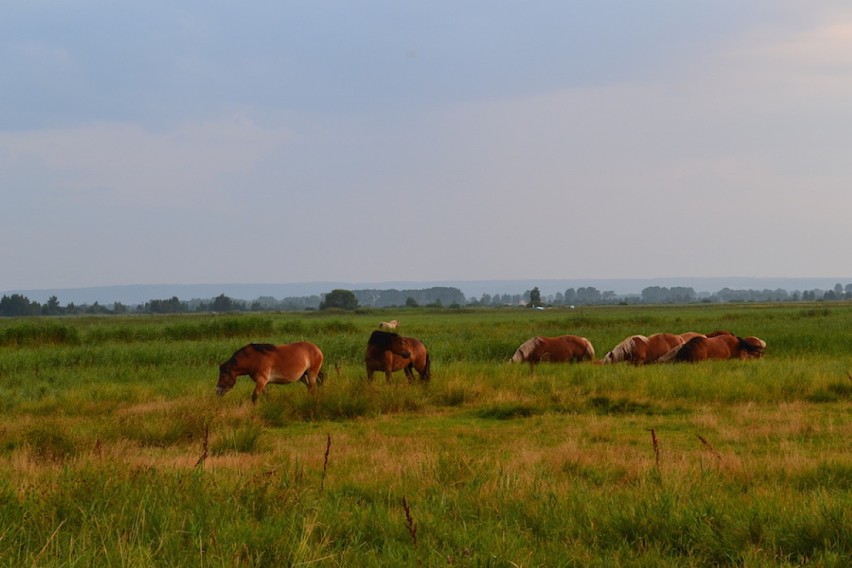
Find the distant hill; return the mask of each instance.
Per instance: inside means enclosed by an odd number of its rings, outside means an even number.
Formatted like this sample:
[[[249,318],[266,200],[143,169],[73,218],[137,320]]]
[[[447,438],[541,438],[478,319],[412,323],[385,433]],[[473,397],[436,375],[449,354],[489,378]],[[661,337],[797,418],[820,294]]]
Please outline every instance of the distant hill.
[[[714,293],[725,288],[739,289],[803,291],[816,289],[830,290],[838,283],[845,285],[852,282],[852,277],[824,278],[754,278],[742,277],[692,278],[678,277],[645,279],[544,279],[510,280],[436,281],[322,282],[263,284],[176,284],[132,285],[4,291],[0,295],[22,294],[32,301],[44,303],[52,296],[56,296],[62,305],[73,303],[78,305],[98,303],[105,306],[117,302],[127,305],[143,304],[153,299],[167,299],[176,297],[183,301],[214,298],[222,294],[234,299],[251,301],[261,297],[282,298],[321,295],[337,288],[352,290],[412,290],[436,287],[457,287],[468,299],[479,298],[483,294],[520,294],[537,286],[544,296],[561,292],[570,288],[593,287],[603,292],[611,290],[619,295],[640,294],[643,289],[651,286],[674,287],[692,287],[697,293],[706,292]]]

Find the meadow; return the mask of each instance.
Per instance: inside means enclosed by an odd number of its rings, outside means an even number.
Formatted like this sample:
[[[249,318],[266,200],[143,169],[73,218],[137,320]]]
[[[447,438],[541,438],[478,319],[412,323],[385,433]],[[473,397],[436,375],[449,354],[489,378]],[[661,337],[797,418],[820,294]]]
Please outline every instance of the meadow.
[[[413,308],[386,310],[218,315],[9,318],[0,319],[0,566],[849,566],[852,554],[852,303],[790,304],[722,304],[658,307],[619,306],[545,310]],[[762,337],[769,344],[764,359],[647,366],[577,364],[530,367],[506,363],[519,344],[535,335],[577,334],[590,338],[599,358],[628,334],[718,330]],[[244,376],[224,398],[214,395],[219,364],[247,342],[284,343],[297,340],[314,341],[325,353],[326,384],[312,396],[302,384],[269,386],[269,394],[251,405],[252,382]],[[389,384],[380,376],[367,383],[362,359],[367,336],[380,320],[399,319],[402,333],[423,339],[433,355],[432,382],[408,384],[401,373]]]

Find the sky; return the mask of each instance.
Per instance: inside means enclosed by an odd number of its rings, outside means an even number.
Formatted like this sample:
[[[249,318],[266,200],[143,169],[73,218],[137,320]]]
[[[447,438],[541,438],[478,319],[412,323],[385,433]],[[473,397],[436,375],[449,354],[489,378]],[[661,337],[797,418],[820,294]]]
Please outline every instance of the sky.
[[[0,290],[151,284],[427,281],[461,280],[694,277],[850,277],[852,271],[852,7],[845,1],[739,0],[601,0],[412,2],[408,1],[218,1],[5,0],[0,12]]]

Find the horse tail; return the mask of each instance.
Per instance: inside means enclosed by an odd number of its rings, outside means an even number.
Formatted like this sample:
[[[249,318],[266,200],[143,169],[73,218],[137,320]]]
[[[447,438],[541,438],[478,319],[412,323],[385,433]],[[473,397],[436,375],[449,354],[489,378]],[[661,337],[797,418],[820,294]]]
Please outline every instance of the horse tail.
[[[422,378],[427,381],[431,379],[431,356],[427,351],[426,357],[423,375],[422,374]]]
[[[594,348],[592,344],[589,340],[584,338],[585,347],[585,351],[584,355],[583,360],[595,360],[595,352]]]
[[[534,337],[521,345],[510,360],[513,363],[517,363],[526,361],[540,343],[541,339],[538,337]]]
[[[318,386],[322,386],[324,382],[325,378],[325,374],[324,371],[320,370],[320,372],[319,370],[315,379],[316,383]]]
[[[694,340],[699,338],[694,338],[686,342],[678,345],[674,347],[655,361],[657,363],[666,363],[689,360],[688,358],[690,357],[696,343]]]

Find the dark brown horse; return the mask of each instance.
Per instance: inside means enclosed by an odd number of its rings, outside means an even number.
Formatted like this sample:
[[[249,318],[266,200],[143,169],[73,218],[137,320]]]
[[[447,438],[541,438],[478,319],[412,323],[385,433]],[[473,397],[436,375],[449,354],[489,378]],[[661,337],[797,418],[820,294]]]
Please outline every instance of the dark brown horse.
[[[511,363],[528,362],[532,370],[535,364],[542,362],[576,362],[595,359],[595,354],[593,346],[587,338],[573,335],[565,335],[556,337],[547,337],[539,336],[531,338],[518,348],[510,360]]]
[[[255,402],[260,393],[267,393],[267,383],[286,384],[302,381],[312,393],[324,380],[324,374],[321,369],[323,362],[323,354],[317,346],[308,342],[296,342],[290,344],[277,346],[270,344],[249,344],[236,351],[229,360],[220,365],[217,394],[221,396],[233,388],[239,375],[248,375],[256,385],[251,400]]]
[[[682,345],[673,349],[659,360],[663,362],[696,362],[711,359],[721,360],[728,359],[749,359],[761,357],[766,347],[766,342],[756,337],[741,338],[730,334],[719,334],[712,337],[699,336],[691,339]]]
[[[607,353],[601,362],[605,364],[626,361],[638,365],[655,362],[661,357],[677,346],[682,345],[685,341],[682,336],[668,333],[658,333],[649,336],[637,335],[628,337]]]
[[[391,380],[393,372],[403,370],[410,383],[414,379],[414,371],[416,370],[421,380],[428,381],[431,377],[431,358],[426,347],[420,340],[410,337],[402,337],[397,334],[383,331],[374,331],[369,338],[365,354],[365,361],[368,379],[371,380],[375,371],[385,372],[387,382]]]

